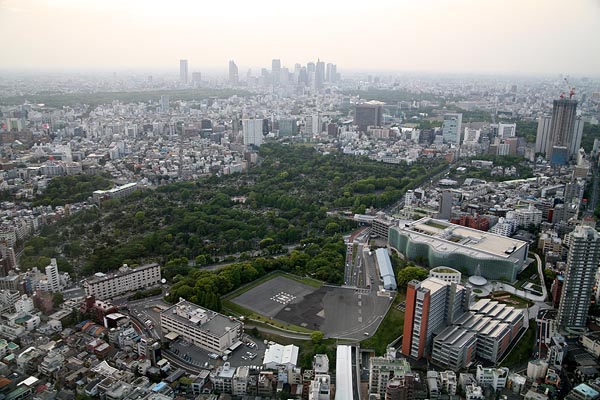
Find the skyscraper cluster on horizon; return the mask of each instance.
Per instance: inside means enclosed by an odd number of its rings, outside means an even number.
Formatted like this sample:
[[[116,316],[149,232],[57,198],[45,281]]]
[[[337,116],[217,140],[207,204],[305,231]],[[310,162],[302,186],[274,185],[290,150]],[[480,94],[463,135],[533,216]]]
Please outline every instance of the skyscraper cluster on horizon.
[[[304,66],[299,63],[294,64],[294,68],[290,69],[282,64],[280,59],[273,59],[271,63],[271,69],[261,68],[260,79],[263,84],[278,86],[291,86],[300,85],[314,89],[322,89],[326,83],[337,83],[340,79],[340,75],[337,71],[337,65],[330,63],[326,63],[320,59],[316,62],[309,62]],[[234,85],[239,83],[238,65],[233,60],[229,60],[229,84]],[[251,79],[251,71],[249,71],[247,77]]]

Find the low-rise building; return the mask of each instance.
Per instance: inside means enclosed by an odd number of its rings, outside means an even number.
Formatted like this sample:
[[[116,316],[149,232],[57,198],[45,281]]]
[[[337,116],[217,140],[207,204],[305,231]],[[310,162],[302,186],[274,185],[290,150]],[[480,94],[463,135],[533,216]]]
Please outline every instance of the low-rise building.
[[[98,299],[105,300],[133,291],[144,289],[161,283],[161,272],[159,264],[149,264],[136,268],[129,268],[126,264],[115,273],[111,274],[97,273],[91,278],[85,280],[83,285],[87,296],[94,296]]]
[[[202,348],[222,355],[227,349],[241,340],[241,336],[243,332],[243,324],[237,320],[204,308],[180,298],[178,303],[162,311],[160,315],[161,325],[161,329],[163,336],[173,338],[178,336],[195,345]]]

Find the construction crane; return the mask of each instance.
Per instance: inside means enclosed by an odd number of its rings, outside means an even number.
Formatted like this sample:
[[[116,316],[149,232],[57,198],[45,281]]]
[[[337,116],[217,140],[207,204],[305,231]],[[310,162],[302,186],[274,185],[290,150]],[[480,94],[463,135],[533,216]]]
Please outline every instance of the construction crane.
[[[565,76],[564,81],[566,83],[569,93],[569,99],[573,99],[572,98],[575,94],[575,88],[570,86],[568,79]],[[565,92],[562,92],[560,96],[560,99],[564,99],[565,97]]]

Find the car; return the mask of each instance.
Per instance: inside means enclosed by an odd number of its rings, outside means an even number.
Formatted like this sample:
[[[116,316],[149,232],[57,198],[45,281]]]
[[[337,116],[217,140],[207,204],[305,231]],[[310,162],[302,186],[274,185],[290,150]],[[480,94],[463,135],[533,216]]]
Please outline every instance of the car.
[[[370,335],[369,332],[364,332],[364,333],[365,336],[369,336]]]

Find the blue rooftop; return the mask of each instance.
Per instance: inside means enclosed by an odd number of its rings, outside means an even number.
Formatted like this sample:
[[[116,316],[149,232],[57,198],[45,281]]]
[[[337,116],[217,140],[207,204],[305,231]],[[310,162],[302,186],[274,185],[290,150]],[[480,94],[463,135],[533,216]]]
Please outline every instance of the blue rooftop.
[[[584,383],[583,383],[574,388],[576,389],[575,390],[583,394],[588,398],[595,398],[595,397],[600,395],[600,393],[595,390],[586,384]]]

